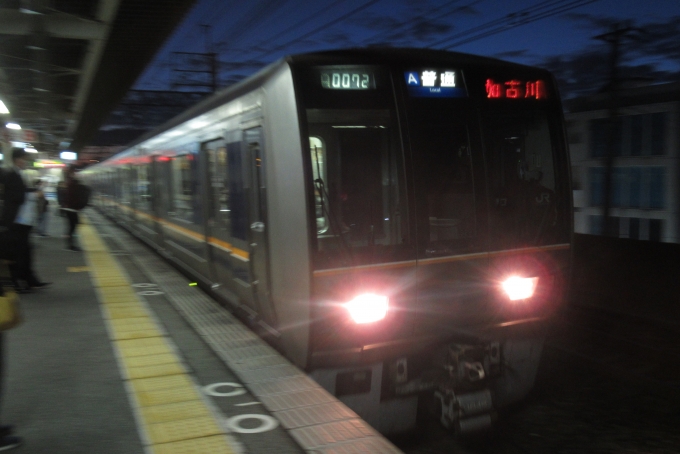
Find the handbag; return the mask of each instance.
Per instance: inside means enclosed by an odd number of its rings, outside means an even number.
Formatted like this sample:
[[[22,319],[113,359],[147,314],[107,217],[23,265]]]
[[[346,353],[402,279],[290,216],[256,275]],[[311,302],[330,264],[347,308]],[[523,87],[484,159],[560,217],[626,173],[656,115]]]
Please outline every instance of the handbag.
[[[21,323],[21,317],[18,305],[19,297],[14,291],[5,291],[0,298],[0,331],[3,331],[11,329],[15,327]]]

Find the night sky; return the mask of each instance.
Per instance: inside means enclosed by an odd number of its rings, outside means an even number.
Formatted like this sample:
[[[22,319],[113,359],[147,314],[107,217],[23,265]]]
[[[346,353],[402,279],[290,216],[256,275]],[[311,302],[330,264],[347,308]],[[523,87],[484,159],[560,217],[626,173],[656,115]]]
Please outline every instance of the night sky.
[[[382,45],[445,49],[494,57],[516,62],[547,67],[565,80],[564,85],[582,86],[588,83],[588,72],[604,73],[609,45],[592,37],[608,31],[618,22],[636,29],[624,44],[621,63],[630,67],[631,74],[665,81],[680,80],[680,0],[557,0],[539,1],[459,0],[322,0],[312,3],[307,0],[263,0],[251,1],[199,0],[183,23],[169,39],[133,88],[166,91],[177,78],[183,63],[172,52],[216,52],[219,63],[219,85],[224,86],[241,79],[286,54],[359,46]]]

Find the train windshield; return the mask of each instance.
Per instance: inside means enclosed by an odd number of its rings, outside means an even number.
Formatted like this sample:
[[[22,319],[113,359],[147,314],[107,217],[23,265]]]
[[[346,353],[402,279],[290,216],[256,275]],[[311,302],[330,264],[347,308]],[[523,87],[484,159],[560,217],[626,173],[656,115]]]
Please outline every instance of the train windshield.
[[[400,245],[405,242],[407,218],[405,207],[405,193],[400,143],[396,135],[393,114],[389,109],[307,109],[307,116],[314,191],[318,260],[320,267],[333,267],[372,263],[393,260],[399,255]]]
[[[554,157],[557,153],[555,136],[556,132],[551,126],[548,115],[545,111],[512,109],[511,111],[493,110],[482,115],[484,139],[487,152],[488,177],[490,194],[490,222],[492,247],[500,249],[547,244],[558,241],[565,222],[565,204],[561,203]]]

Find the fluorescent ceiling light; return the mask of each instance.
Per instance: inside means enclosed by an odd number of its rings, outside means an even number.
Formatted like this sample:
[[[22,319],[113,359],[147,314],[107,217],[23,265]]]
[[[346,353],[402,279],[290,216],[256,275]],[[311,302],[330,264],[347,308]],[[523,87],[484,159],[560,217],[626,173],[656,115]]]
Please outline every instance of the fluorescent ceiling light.
[[[11,113],[9,111],[3,102],[0,99],[0,114],[7,114]]]
[[[38,153],[37,149],[33,148],[24,148],[24,150],[28,153]]]
[[[22,129],[20,125],[15,123],[7,123],[5,126],[9,129],[20,130]]]

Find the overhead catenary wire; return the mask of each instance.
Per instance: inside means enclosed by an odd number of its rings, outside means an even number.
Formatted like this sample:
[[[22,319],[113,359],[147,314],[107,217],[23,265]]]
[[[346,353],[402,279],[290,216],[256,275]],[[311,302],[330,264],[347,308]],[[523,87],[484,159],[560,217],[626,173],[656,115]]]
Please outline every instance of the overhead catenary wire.
[[[558,2],[562,4],[557,6],[552,9],[540,13],[535,15],[529,15],[519,16],[509,15],[511,19],[519,18],[516,22],[509,25],[502,25],[495,28],[465,37],[448,44],[442,48],[448,50],[459,46],[471,42],[525,25],[529,23],[544,19],[580,7],[599,1],[600,0],[572,0],[574,1]],[[447,41],[451,41],[450,37]],[[507,21],[508,16],[505,17]],[[436,44],[431,46],[433,48]]]
[[[323,24],[316,28],[302,35],[287,42],[277,46],[270,50],[257,55],[255,58],[261,58],[276,52],[292,44],[303,40],[330,26],[334,25],[375,4],[383,0],[370,0],[363,5],[358,7],[339,17]]]
[[[457,38],[467,36],[471,33],[475,33],[499,25],[504,24],[509,20],[521,15],[540,8],[550,7],[565,1],[566,0],[544,0],[534,5],[505,15],[501,17],[484,23],[474,27],[457,32],[438,41],[430,44],[431,47],[437,46]]]
[[[267,37],[266,39],[261,41],[252,47],[258,49],[263,44],[273,42],[273,40],[277,39],[296,29],[305,24],[309,22],[309,20],[325,12],[330,10],[336,6],[342,3],[346,2],[346,0],[337,0],[330,4],[326,6],[320,10],[315,12],[285,29],[279,32],[272,36]]]
[[[399,30],[406,29],[412,27],[412,23],[409,21],[402,24],[395,29],[388,32],[381,31],[363,40],[359,45],[367,45],[375,42],[377,37],[382,36],[387,36],[395,33]],[[446,11],[442,11],[440,10],[436,11],[437,18],[440,19],[448,16],[482,1],[483,0],[473,0],[472,2],[464,5],[457,5]],[[449,6],[454,5],[460,2],[460,0],[451,0],[440,8],[445,8]]]
[[[254,3],[253,7],[246,11],[238,20],[236,24],[226,28],[222,34],[214,40],[217,42],[222,42],[226,39],[230,38],[232,43],[242,38],[246,32],[253,28],[253,24],[263,23],[277,11],[287,4],[287,1],[282,2],[278,0],[261,0]]]

